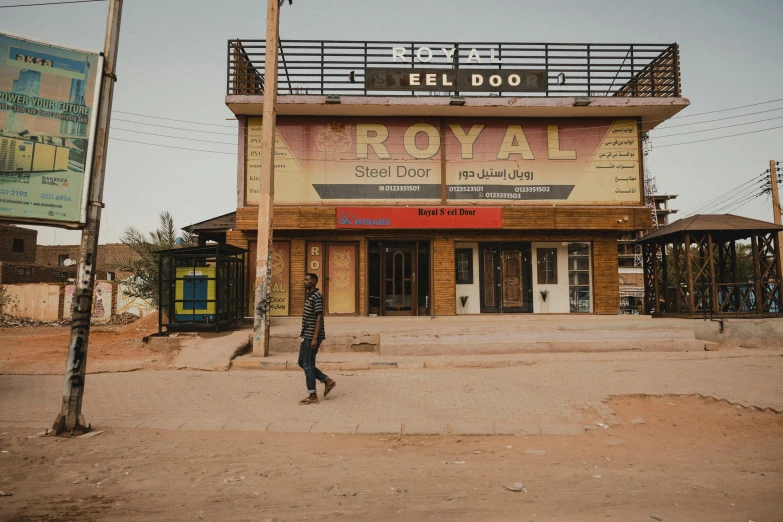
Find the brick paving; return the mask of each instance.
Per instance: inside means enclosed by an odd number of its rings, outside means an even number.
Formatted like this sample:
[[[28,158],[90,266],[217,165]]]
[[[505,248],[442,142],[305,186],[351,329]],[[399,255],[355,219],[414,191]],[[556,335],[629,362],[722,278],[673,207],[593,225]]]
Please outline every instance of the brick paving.
[[[329,398],[317,405],[299,406],[296,402],[307,394],[301,372],[250,371],[234,370],[229,372],[151,371],[88,375],[83,412],[87,421],[100,428],[125,427],[195,430],[264,430],[286,432],[445,434],[487,435],[500,434],[576,434],[600,421],[610,425],[617,422],[605,401],[610,397],[633,394],[664,395],[700,395],[743,405],[783,412],[783,351],[745,351],[738,352],[599,354],[554,354],[530,356],[524,365],[498,368],[405,369],[329,372],[339,384]],[[0,375],[0,426],[48,427],[59,411],[62,389],[62,376]]]

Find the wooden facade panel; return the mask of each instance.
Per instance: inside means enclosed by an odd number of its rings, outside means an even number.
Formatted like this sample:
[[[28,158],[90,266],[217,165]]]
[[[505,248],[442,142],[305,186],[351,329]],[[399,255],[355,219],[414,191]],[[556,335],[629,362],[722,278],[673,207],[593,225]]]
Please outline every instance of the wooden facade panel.
[[[433,254],[433,270],[432,277],[434,289],[433,294],[433,315],[456,315],[455,259],[454,242],[452,237],[436,236],[432,240]]]
[[[621,231],[630,230],[647,229],[652,227],[651,209],[644,207],[508,207],[503,209],[503,229],[550,230],[616,230]]]
[[[290,241],[290,278],[289,315],[294,316],[301,316],[303,312],[304,300],[304,293],[303,282],[306,271],[305,260],[306,247],[304,239],[294,239]],[[319,282],[320,287],[323,282]]]
[[[631,231],[648,229],[652,227],[651,209],[643,207],[536,207],[519,206],[515,207],[504,207],[502,212],[503,228],[507,230],[604,230]],[[336,230],[336,207],[299,207],[275,206],[274,226],[275,230]],[[238,230],[256,230],[258,221],[257,207],[243,207],[237,209],[236,226]]]
[[[367,300],[368,291],[367,282],[367,238],[364,237],[359,240],[359,305],[358,309],[360,315],[368,315]]]
[[[336,228],[336,209],[332,207],[287,207],[279,206],[274,209],[273,227],[277,230],[315,229],[328,230]],[[237,209],[236,216],[236,226],[238,230],[257,230],[258,220],[258,207],[242,207]]]
[[[593,239],[593,274],[594,308],[595,314],[619,314],[619,288],[618,265],[618,254],[616,237],[610,236],[603,236]]]

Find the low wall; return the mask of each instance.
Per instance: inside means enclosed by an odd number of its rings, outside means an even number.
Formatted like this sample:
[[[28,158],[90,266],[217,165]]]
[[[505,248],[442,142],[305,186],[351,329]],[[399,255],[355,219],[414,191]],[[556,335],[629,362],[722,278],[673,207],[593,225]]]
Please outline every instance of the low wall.
[[[59,283],[34,283],[30,284],[19,284],[3,285],[7,302],[2,313],[18,318],[46,322],[51,322],[70,318],[74,301],[75,285]],[[137,298],[131,298],[124,295],[122,283],[114,281],[96,281],[93,299],[92,322],[102,323],[109,322],[114,314],[131,313],[141,317],[157,311],[147,301]]]
[[[5,304],[3,308],[3,313],[19,318],[50,322],[61,320],[62,308],[62,290],[64,285],[53,283],[36,283],[32,284],[3,285]]]

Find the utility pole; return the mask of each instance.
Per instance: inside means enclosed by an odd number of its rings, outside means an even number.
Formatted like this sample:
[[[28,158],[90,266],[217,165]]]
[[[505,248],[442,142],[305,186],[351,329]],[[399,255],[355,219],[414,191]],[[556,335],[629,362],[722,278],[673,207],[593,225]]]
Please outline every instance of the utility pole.
[[[773,216],[774,223],[781,225],[781,201],[779,195],[777,183],[777,164],[775,160],[770,160],[770,179]],[[781,259],[781,251],[783,251],[783,233],[779,232],[777,234],[778,251],[776,254],[778,258],[778,268],[779,276],[783,278],[783,259]]]
[[[269,307],[271,291],[272,269],[271,263],[274,186],[274,151],[276,128],[277,70],[279,21],[279,0],[268,0],[266,32],[266,45],[262,131],[262,148],[258,218],[254,317],[253,356],[267,356],[269,352],[269,330],[270,326]]]
[[[110,0],[104,49],[103,79],[99,99],[96,139],[87,209],[87,223],[82,232],[79,265],[74,296],[74,308],[72,313],[71,332],[61,408],[61,412],[53,423],[54,434],[75,435],[91,431],[91,426],[87,426],[81,413],[86,371],[87,354],[97,258],[97,252],[104,184],[107,148],[114,87],[122,7],[122,0]]]

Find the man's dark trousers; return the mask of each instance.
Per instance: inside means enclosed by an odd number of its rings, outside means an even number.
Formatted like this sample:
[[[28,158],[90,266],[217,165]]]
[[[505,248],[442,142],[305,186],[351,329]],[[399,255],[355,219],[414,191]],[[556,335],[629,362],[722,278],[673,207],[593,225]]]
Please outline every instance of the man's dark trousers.
[[[316,358],[318,350],[322,341],[318,341],[316,349],[311,348],[312,339],[303,338],[300,345],[300,349],[298,361],[298,365],[304,370],[306,378],[306,383],[309,393],[316,394],[316,380],[324,383],[330,378],[316,367]]]

